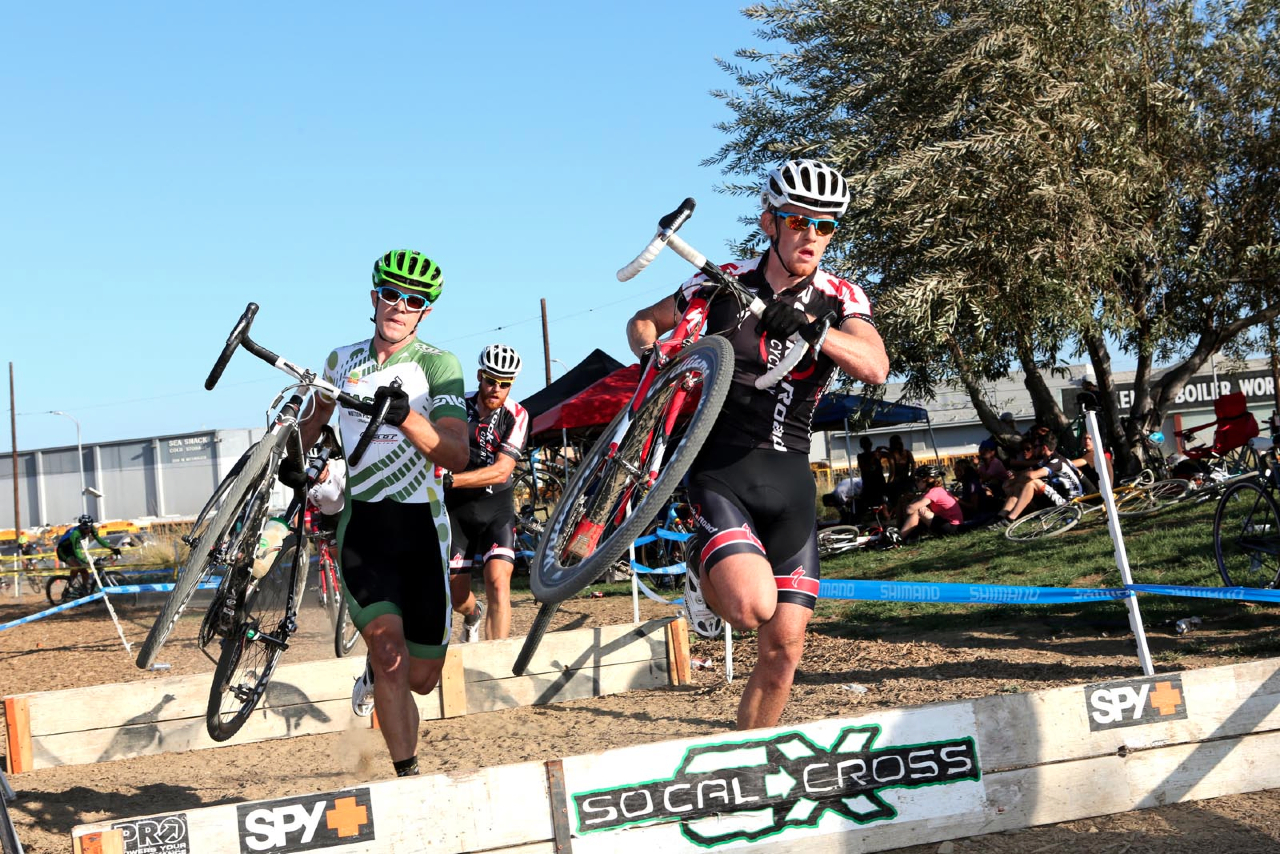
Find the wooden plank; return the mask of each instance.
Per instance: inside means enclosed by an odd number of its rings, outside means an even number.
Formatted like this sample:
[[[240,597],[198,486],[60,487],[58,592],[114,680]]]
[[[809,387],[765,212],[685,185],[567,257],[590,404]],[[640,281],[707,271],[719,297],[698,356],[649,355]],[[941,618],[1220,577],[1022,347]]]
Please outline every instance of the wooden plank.
[[[474,682],[467,685],[467,707],[470,713],[475,713],[609,695],[632,690],[647,690],[664,686],[669,682],[665,662],[642,661],[579,669],[553,675],[514,677],[499,681]]]
[[[211,672],[205,672],[74,689],[18,695],[29,699],[34,736],[151,722],[162,719],[204,716],[212,678]],[[363,665],[360,659],[331,659],[321,661],[281,664],[271,682],[282,704],[286,695],[292,698],[289,702],[303,704],[351,696],[351,688]]]
[[[22,773],[32,769],[32,739],[30,729],[29,700],[25,697],[10,697],[5,699],[8,768],[11,773]]]
[[[124,834],[118,830],[107,829],[82,836],[74,839],[74,848],[75,854],[125,854]]]
[[[692,683],[689,639],[687,622],[682,618],[677,618],[668,624],[667,631],[667,641],[671,681],[672,685],[688,685]]]
[[[632,624],[547,633],[530,662],[525,675],[546,675],[593,665],[601,665],[642,660],[665,659],[666,625],[669,619],[649,621],[638,626]],[[461,650],[468,683],[490,679],[512,679],[511,669],[523,643],[523,637],[464,645]]]
[[[1280,766],[1270,760],[1280,749],[1280,730],[1235,737],[1153,747],[1122,755],[1097,756],[985,773],[978,778],[902,785],[897,764],[854,771],[884,782],[884,787],[868,789],[886,802],[889,811],[874,816],[864,810],[875,805],[838,795],[817,803],[825,812],[798,815],[803,821],[762,836],[749,845],[756,854],[828,854],[878,851],[1280,786]],[[182,814],[193,854],[239,854],[241,833],[258,835],[253,842],[264,846],[274,817],[302,805],[307,814],[353,813],[340,804],[365,803],[373,819],[366,838],[342,845],[344,851],[552,852],[554,831],[545,765],[524,763],[472,772],[385,781],[339,792],[195,809]],[[833,756],[854,757],[859,749],[936,748],[974,725],[975,702],[892,710],[895,714],[713,736],[616,750],[564,760],[574,854],[702,852],[710,842],[738,848],[743,842],[722,838],[741,831],[751,811],[727,809],[683,823],[675,817],[596,832],[581,829],[580,797],[608,794],[600,779],[633,780],[632,794],[663,780],[652,777],[652,768],[691,760],[690,773],[724,773],[744,766],[729,760],[739,744],[751,745],[747,760],[777,762],[780,756],[823,764]],[[837,751],[831,735],[878,720],[886,724],[872,744]],[[72,830],[75,837],[134,822],[173,817],[152,817],[87,824]],[[788,789],[779,801],[791,818],[804,803],[804,793]],[[804,774],[791,778],[789,785],[823,789],[833,778]],[[829,754],[796,752],[798,734]],[[656,802],[692,803],[694,787]],[[752,790],[726,787],[712,799],[752,795]],[[614,801],[624,809],[638,810],[645,801],[635,796]],[[921,771],[944,754],[935,751],[930,760],[909,765]],[[839,814],[841,804],[854,810],[857,820]],[[329,834],[342,821],[318,823]],[[772,740],[776,753],[754,746]],[[645,753],[657,759],[647,764],[634,761]],[[364,830],[364,817],[350,827]]]
[[[357,717],[351,710],[349,697],[313,704],[282,707],[262,706],[255,710],[239,732],[226,742],[215,742],[207,734],[204,716],[165,720],[126,726],[44,736],[34,740],[34,768],[42,768],[95,763],[146,755],[204,749],[276,739],[368,728],[367,719]]]
[[[63,691],[20,695],[5,700],[10,712],[10,754],[17,768],[42,768],[220,746],[206,735],[204,721],[211,674],[193,674]],[[524,677],[513,677],[509,670],[523,640],[517,639],[463,645],[448,652],[440,685],[427,696],[413,695],[422,719],[591,697],[628,690],[658,688],[667,681],[665,619],[638,626],[626,625],[551,634],[537,658],[540,664]],[[356,658],[282,665],[267,687],[263,704],[228,745],[377,725],[376,714],[371,721],[355,717],[350,710],[350,692],[364,662]],[[24,730],[16,722],[30,721],[26,758],[12,743]]]
[[[447,652],[441,675],[439,690],[440,696],[440,716],[444,718],[460,716],[467,713],[466,681],[462,652],[451,647]]]

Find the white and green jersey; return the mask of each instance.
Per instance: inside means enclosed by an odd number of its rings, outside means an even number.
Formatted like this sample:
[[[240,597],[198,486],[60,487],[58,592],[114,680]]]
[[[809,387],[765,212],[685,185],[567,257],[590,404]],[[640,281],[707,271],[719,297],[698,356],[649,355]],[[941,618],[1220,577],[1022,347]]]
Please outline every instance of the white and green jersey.
[[[370,339],[332,351],[326,363],[324,378],[350,395],[372,402],[377,389],[399,379],[413,409],[434,422],[445,416],[467,421],[461,365],[455,355],[415,339],[379,365]],[[367,502],[390,500],[403,503],[430,503],[434,509],[441,504],[443,489],[434,463],[418,450],[396,426],[385,425],[374,438],[357,466],[348,468],[346,499]],[[339,405],[339,426],[345,453],[350,456],[371,417]]]

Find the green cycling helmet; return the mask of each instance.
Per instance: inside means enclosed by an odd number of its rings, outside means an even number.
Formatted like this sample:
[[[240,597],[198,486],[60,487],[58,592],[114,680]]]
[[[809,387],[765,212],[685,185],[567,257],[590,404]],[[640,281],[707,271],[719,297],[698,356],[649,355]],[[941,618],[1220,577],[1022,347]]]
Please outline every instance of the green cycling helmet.
[[[372,277],[373,287],[388,285],[424,296],[433,305],[442,293],[444,283],[442,271],[431,259],[421,253],[410,250],[394,250],[387,253],[375,262]]]

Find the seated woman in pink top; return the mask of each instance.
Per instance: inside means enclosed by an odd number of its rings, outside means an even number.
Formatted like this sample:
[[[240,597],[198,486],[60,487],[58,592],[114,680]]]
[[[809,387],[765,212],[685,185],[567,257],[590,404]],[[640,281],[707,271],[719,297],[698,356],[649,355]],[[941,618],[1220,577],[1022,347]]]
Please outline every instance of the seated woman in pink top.
[[[905,539],[918,527],[936,535],[946,535],[959,532],[963,516],[961,508],[955,497],[942,487],[943,469],[936,465],[925,465],[917,468],[915,474],[924,492],[923,496],[906,507],[906,514],[900,535]]]

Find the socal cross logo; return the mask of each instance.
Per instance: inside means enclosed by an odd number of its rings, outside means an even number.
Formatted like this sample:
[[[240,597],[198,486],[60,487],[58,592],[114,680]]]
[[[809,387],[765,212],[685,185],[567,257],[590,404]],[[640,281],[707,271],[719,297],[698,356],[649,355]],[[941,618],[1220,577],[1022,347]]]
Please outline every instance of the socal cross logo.
[[[792,827],[815,827],[828,810],[859,825],[896,818],[897,810],[879,794],[883,789],[909,789],[981,779],[975,740],[970,737],[919,744],[874,747],[883,728],[873,724],[843,728],[829,749],[820,746],[798,731],[767,738],[691,748],[672,777],[573,795],[580,833],[609,830],[640,823],[679,821],[682,834],[697,845],[714,846],[737,840],[753,841]]]

